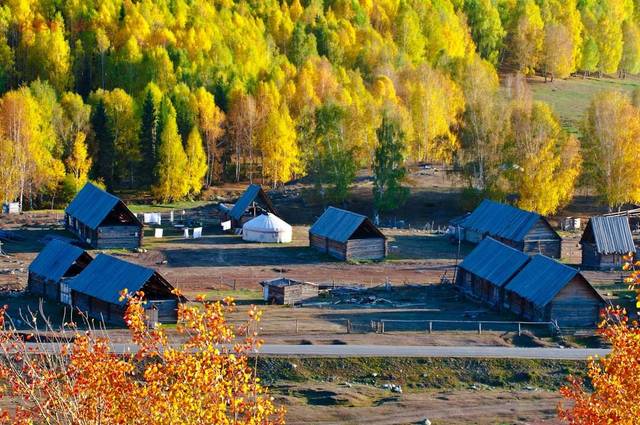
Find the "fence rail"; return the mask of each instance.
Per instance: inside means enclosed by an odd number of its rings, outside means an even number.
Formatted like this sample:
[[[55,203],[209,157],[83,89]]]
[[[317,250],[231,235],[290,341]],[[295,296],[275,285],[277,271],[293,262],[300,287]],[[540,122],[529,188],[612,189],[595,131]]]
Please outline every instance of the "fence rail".
[[[383,319],[372,323],[377,333],[383,333],[394,330],[397,331],[423,331],[428,333],[432,333],[436,330],[441,331],[477,331],[478,335],[485,331],[517,331],[519,337],[522,335],[522,331],[527,328],[546,329],[551,333],[558,333],[558,325],[554,322],[538,322],[516,321],[481,321],[459,320],[443,320],[439,319],[427,320],[409,320],[387,319]],[[434,325],[440,325],[438,330]],[[393,325],[399,325],[394,327]]]

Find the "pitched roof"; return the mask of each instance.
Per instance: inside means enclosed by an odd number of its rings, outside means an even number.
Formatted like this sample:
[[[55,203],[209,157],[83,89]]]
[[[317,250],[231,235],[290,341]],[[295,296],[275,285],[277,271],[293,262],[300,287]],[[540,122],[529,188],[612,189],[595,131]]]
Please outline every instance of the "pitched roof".
[[[300,281],[292,279],[286,278],[275,278],[270,280],[260,281],[261,286],[265,286],[286,287],[290,286],[301,285],[318,286],[318,284],[309,282]]]
[[[363,223],[368,222],[372,228],[378,233],[380,237],[384,238],[384,236],[373,224],[366,216],[333,207],[329,207],[313,225],[309,230],[310,234],[330,239],[344,244]]]
[[[89,182],[85,185],[68,206],[65,211],[68,214],[93,229],[97,229],[102,222],[116,205],[121,202],[120,199],[106,192]]]
[[[48,280],[59,281],[73,265],[86,251],[80,248],[57,239],[53,239],[47,244],[29,266],[29,272],[42,276]]]
[[[624,216],[597,216],[590,219],[585,230],[582,237],[581,242],[591,241],[591,235],[596,244],[598,252],[602,254],[626,254],[632,252],[636,252],[628,217]]]
[[[104,254],[99,254],[81,273],[69,281],[69,286],[72,290],[82,293],[109,303],[123,305],[125,301],[119,301],[120,293],[125,288],[131,293],[140,290],[148,280],[152,277],[155,272],[154,270],[119,259],[115,257]]]
[[[527,211],[504,204],[485,199],[475,210],[460,223],[462,227],[493,236],[515,241],[523,241],[526,235],[540,219],[544,219],[538,213]]]
[[[579,274],[578,270],[563,264],[548,257],[539,254],[534,256],[528,264],[506,285],[505,289],[511,291],[528,300],[538,307],[542,307],[548,304],[575,276]],[[595,289],[592,288],[595,294],[602,299]]]
[[[498,286],[502,287],[529,261],[530,257],[524,253],[495,240],[489,237],[487,237],[479,243],[475,249],[463,260],[459,267],[473,274]]]
[[[234,205],[229,214],[233,219],[239,220],[250,205],[258,196],[267,206],[268,212],[276,213],[274,208],[269,198],[263,190],[260,185],[254,184],[250,184],[243,194]]]

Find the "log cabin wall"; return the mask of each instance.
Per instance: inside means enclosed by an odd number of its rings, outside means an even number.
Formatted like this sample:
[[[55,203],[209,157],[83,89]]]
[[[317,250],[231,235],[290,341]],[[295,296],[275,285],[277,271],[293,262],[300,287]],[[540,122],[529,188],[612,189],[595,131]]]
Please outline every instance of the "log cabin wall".
[[[544,320],[556,320],[560,326],[575,327],[580,327],[593,326],[598,322],[600,310],[603,306],[601,298],[595,294],[593,288],[578,274],[559,292],[549,304],[547,311],[547,316]]]
[[[347,241],[346,248],[346,256],[348,260],[380,260],[385,258],[386,254],[386,240],[383,238],[367,238],[365,239],[351,239]]]
[[[98,228],[96,240],[91,245],[98,249],[107,249],[118,248],[133,249],[140,246],[142,229],[140,226],[132,225],[118,225],[116,226],[102,226]]]

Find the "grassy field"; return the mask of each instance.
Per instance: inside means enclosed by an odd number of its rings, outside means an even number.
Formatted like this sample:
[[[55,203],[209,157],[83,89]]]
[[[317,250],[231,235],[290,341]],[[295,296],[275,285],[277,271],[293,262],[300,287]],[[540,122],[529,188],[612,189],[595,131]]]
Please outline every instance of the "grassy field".
[[[631,93],[635,89],[640,87],[640,79],[630,77],[626,79],[608,78],[588,78],[574,77],[563,80],[556,80],[552,83],[544,83],[543,78],[532,78],[530,83],[535,99],[549,103],[554,109],[567,129],[578,134],[586,110],[594,96],[604,91],[615,90]]]

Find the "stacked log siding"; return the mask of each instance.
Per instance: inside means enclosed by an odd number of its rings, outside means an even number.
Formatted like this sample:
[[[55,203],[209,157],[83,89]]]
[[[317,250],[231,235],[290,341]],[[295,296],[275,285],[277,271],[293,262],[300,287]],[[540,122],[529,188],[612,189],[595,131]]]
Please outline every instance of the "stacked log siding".
[[[319,292],[319,288],[317,284],[284,278],[275,279],[261,282],[265,296],[265,301],[276,304],[287,305],[294,305],[318,296]]]
[[[635,254],[636,250],[628,217],[624,216],[598,216],[590,219],[581,238],[580,243],[582,250],[582,267],[599,269],[603,270],[621,268],[623,264],[623,257],[630,253]]]
[[[309,237],[310,245],[319,251],[344,261],[351,260],[380,260],[385,258],[387,254],[387,240],[383,233],[365,216],[330,206],[314,224],[309,231]]]
[[[143,238],[142,224],[120,199],[104,191],[90,183],[87,183],[65,210],[65,228],[76,235],[82,242],[96,249],[106,249],[121,248],[132,249],[141,246]]]

